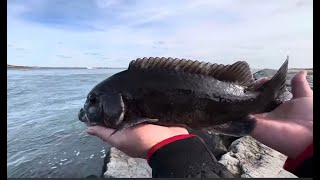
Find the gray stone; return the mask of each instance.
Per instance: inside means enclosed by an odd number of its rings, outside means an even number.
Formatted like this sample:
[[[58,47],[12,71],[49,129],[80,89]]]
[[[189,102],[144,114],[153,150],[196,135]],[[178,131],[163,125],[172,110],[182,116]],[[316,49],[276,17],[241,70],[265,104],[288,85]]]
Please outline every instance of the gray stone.
[[[233,174],[239,177],[246,178],[295,178],[295,175],[283,169],[284,163],[287,157],[284,155],[266,146],[249,136],[245,136],[233,142],[229,148],[229,152],[222,156],[219,162],[226,166]]]
[[[113,177],[114,178],[151,178],[152,176],[152,171],[150,167],[147,163],[145,159],[137,158],[132,158],[128,156],[119,150],[113,147],[110,150],[110,160],[107,165],[107,170],[104,174],[105,177],[109,178]]]

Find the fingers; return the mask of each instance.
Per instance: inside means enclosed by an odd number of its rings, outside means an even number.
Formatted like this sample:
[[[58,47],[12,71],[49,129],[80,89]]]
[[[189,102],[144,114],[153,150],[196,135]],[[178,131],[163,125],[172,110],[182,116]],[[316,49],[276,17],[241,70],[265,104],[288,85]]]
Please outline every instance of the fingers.
[[[263,77],[261,78],[257,80],[256,80],[254,85],[255,89],[259,88],[260,87],[270,79],[267,77]]]
[[[307,72],[305,71],[300,71],[292,78],[291,82],[293,98],[307,97],[311,97],[313,96],[313,92],[310,87],[308,83],[306,78]]]
[[[106,141],[107,141],[109,137],[114,131],[114,129],[111,129],[100,126],[92,126],[94,127],[90,127],[87,129],[87,133],[91,135],[99,137],[101,140]]]

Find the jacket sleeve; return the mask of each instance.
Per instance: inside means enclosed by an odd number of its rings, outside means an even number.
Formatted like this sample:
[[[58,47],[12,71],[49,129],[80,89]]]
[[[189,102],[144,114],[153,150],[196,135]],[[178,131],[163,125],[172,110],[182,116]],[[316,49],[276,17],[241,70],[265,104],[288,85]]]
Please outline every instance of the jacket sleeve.
[[[149,151],[147,155],[147,159],[148,163],[152,169],[152,176],[165,178],[170,177],[178,177],[180,178],[187,177],[194,178],[192,177],[206,178],[204,177],[213,178],[230,178],[234,177],[226,167],[219,163],[204,143],[198,136],[190,134],[186,134],[172,137],[161,142],[152,147]]]
[[[312,144],[306,148],[299,156],[294,159],[287,159],[284,165],[284,169],[294,174],[299,177],[313,177],[313,165],[312,167],[313,159],[313,144]]]

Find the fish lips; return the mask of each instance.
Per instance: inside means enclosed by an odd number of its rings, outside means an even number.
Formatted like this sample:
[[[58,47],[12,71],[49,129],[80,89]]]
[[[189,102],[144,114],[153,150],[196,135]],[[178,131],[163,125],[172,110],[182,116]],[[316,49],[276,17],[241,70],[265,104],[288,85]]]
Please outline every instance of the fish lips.
[[[78,114],[78,118],[82,123],[83,121],[86,125],[91,126],[95,126],[100,124],[93,122],[92,123],[86,114],[83,108],[81,108]]]
[[[82,122],[86,122],[87,121],[85,115],[84,109],[82,108],[81,108],[78,114],[78,119]]]

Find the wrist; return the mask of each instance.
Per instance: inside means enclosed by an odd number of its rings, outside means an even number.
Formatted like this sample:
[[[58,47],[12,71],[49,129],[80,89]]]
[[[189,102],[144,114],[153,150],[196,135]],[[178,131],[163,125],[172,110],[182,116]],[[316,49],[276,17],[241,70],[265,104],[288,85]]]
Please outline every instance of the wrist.
[[[290,158],[287,159],[284,165],[284,169],[288,171],[292,172],[301,164],[307,159],[309,159],[309,158],[313,157],[313,144],[310,145],[301,153],[295,158],[294,159]]]
[[[147,162],[149,163],[149,161],[152,155],[159,149],[169,144],[179,140],[187,138],[197,136],[193,134],[182,134],[180,135],[176,135],[163,140],[152,146],[148,151],[146,157]]]

